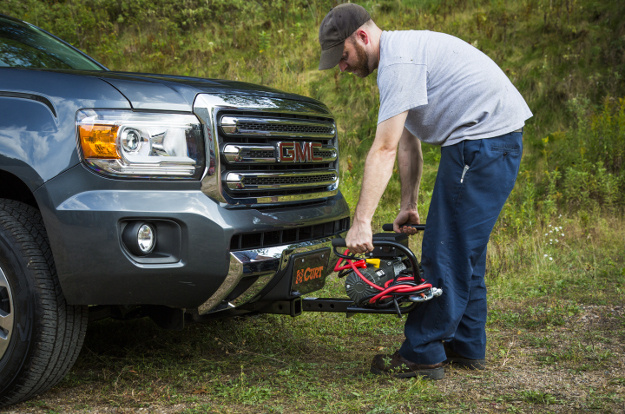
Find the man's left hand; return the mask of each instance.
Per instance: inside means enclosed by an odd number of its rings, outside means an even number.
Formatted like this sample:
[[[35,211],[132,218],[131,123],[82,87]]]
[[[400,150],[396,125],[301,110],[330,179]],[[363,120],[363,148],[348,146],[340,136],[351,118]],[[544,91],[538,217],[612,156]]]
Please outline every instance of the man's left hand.
[[[405,210],[402,209],[399,213],[393,224],[394,231],[400,233],[402,232],[411,235],[418,233],[416,229],[406,224],[420,224],[420,218],[417,209]]]

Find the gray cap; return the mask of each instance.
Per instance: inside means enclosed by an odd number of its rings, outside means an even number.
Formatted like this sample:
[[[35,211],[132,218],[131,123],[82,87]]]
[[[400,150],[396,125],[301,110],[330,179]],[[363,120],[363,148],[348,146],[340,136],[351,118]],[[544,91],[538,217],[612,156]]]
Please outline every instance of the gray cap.
[[[319,70],[329,69],[335,67],[341,59],[344,47],[344,41],[355,32],[358,28],[371,19],[370,14],[361,6],[356,4],[346,3],[334,7],[326,16],[320,25],[319,34],[319,41],[322,49],[320,59]]]

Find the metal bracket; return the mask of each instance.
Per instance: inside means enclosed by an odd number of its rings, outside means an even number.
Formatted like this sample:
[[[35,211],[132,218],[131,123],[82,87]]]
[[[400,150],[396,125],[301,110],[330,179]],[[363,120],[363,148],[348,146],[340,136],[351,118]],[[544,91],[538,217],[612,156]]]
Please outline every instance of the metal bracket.
[[[316,298],[303,298],[303,311],[308,312],[322,312],[345,313],[349,316],[357,313],[380,314],[392,314],[397,315],[397,310],[395,307],[383,308],[368,308],[355,306],[354,302],[350,299]],[[408,306],[400,308],[402,314],[408,313],[415,309],[420,304],[416,303],[413,303]]]

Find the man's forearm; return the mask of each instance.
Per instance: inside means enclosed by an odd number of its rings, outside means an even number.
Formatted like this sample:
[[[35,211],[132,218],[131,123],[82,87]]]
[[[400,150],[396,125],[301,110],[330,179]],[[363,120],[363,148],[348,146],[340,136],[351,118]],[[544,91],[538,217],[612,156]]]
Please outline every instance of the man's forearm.
[[[395,149],[386,149],[376,148],[374,144],[366,159],[364,175],[358,204],[357,205],[354,217],[354,221],[358,221],[364,224],[370,224],[378,204],[391,177],[396,155]]]
[[[399,143],[398,165],[401,184],[401,210],[417,210],[419,188],[423,169],[423,156],[420,141],[405,129]]]
[[[368,154],[365,163],[365,168],[362,186],[358,204],[355,211],[354,220],[356,224],[370,225],[373,216],[380,199],[391,177],[395,161],[398,144],[401,138],[404,127],[407,111],[380,123],[377,128],[376,133],[376,137]]]
[[[371,221],[381,197],[392,175],[398,143],[401,137],[407,115],[407,111],[377,124],[376,136],[365,162],[365,168],[362,186],[352,225],[346,236],[346,244],[350,251],[356,253],[364,253],[373,249],[372,240]]]

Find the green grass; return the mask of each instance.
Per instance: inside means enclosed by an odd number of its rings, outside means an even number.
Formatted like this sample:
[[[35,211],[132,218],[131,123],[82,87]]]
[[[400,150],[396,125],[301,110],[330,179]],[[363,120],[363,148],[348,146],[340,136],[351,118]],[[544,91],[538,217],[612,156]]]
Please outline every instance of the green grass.
[[[156,402],[169,404],[202,402],[207,395],[219,407],[271,406],[279,412],[279,406],[290,407],[286,412],[303,411],[343,412],[355,407],[379,405],[393,399],[394,392],[401,392],[406,396],[405,400],[430,401],[436,399],[437,391],[433,385],[424,381],[408,381],[389,387],[363,369],[361,354],[348,352],[338,361],[334,358],[342,341],[337,338],[347,333],[353,338],[362,337],[362,324],[370,326],[374,318],[365,321],[325,315],[312,315],[292,320],[283,317],[266,315],[190,326],[182,334],[161,331],[146,319],[129,323],[102,322],[93,325],[90,329],[83,358],[64,382],[64,387],[88,387],[97,391],[108,403],[137,407],[143,404]],[[323,335],[318,334],[320,327],[326,330]],[[115,337],[116,346],[107,338]],[[420,395],[427,391],[427,396]]]
[[[149,319],[125,322],[106,320],[90,324],[85,346],[76,366],[59,386],[35,400],[16,406],[17,412],[98,412],[114,408],[129,413],[142,409],[189,413],[314,412],[390,413],[429,412],[622,412],[624,407],[625,279],[625,99],[625,33],[625,5],[619,1],[543,0],[499,1],[495,0],[362,1],[382,29],[425,29],[452,33],[479,48],[499,64],[526,99],[535,116],[527,123],[524,136],[524,157],[520,176],[493,232],[487,259],[489,301],[487,371],[448,370],[444,382],[379,378],[368,373],[370,361],[375,353],[392,353],[403,340],[403,322],[394,316],[305,314],[297,318],[263,315],[192,325],[177,333],[160,330]],[[334,2],[329,0],[298,0],[267,3],[241,0],[136,0],[125,2],[110,0],[4,0],[0,11],[35,23],[78,46],[114,70],[154,72],[229,79],[257,83],[323,100],[336,115],[341,153],[341,190],[353,209],[358,199],[365,157],[374,137],[379,103],[374,76],[364,80],[334,70],[318,72],[317,26]],[[419,206],[421,217],[425,219],[440,157],[439,148],[424,145],[425,164]],[[396,170],[373,220],[374,231],[395,218],[401,197]],[[331,277],[320,296],[344,296],[343,281]],[[411,239],[411,247],[419,255],[420,235]]]

